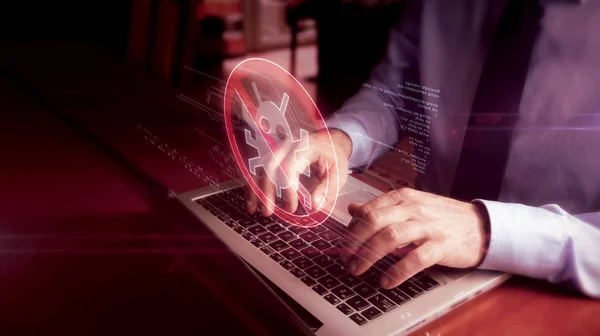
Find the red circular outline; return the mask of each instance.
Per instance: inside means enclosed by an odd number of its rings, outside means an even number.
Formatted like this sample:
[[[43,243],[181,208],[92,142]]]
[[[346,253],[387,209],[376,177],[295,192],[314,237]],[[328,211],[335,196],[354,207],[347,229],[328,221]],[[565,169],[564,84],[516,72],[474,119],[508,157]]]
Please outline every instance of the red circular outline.
[[[224,103],[224,118],[228,140],[237,163],[245,178],[248,184],[263,203],[271,202],[257,185],[244,163],[233,133],[233,128],[231,120],[231,104],[228,104],[228,98],[233,96],[228,93],[230,89],[230,82],[232,77],[238,68],[243,64],[256,61],[263,62],[265,66],[270,67],[274,65],[275,69],[282,70],[285,75],[293,80],[297,86],[303,90],[304,94],[300,94],[300,102],[305,106],[313,106],[323,127],[327,132],[334,155],[336,168],[338,163],[332,139],[324,119],[317,106],[306,90],[297,79],[281,66],[271,61],[261,58],[249,58],[236,65],[229,75],[225,86]],[[336,190],[331,209],[327,215],[319,211],[300,216],[288,212],[275,205],[275,215],[280,218],[293,225],[308,227],[317,226],[326,220],[331,214],[335,208],[340,188],[338,175],[335,186]],[[307,217],[311,219],[316,223],[298,223],[296,219]]]

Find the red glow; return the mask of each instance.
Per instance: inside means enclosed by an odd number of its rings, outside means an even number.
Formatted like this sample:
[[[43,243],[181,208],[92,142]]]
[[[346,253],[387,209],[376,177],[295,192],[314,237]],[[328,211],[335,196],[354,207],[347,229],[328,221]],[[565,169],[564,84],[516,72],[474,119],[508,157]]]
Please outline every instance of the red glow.
[[[285,87],[290,96],[295,98],[297,103],[304,108],[304,121],[311,123],[314,129],[327,129],[324,119],[313,100],[301,84],[288,72],[280,66],[268,60],[257,58],[250,58],[237,65],[230,74],[225,87],[224,110],[224,117],[228,139],[237,163],[250,187],[263,203],[270,202],[256,183],[251,174],[244,163],[238,144],[240,140],[236,139],[232,122],[232,109],[236,90],[245,104],[250,114],[257,124],[256,117],[257,106],[253,104],[250,96],[242,82],[250,74],[259,74],[270,78],[274,78]],[[318,211],[303,215],[293,214],[275,205],[275,215],[291,224],[301,226],[315,226],[326,220],[335,206],[336,198],[334,197],[328,213]],[[329,185],[329,188],[335,188],[335,195],[339,194],[339,179],[334,185]],[[308,217],[315,222],[308,224],[299,220]],[[331,152],[335,155],[335,149],[328,131],[331,147]],[[277,149],[273,143],[271,149]],[[267,135],[266,140],[271,144]]]

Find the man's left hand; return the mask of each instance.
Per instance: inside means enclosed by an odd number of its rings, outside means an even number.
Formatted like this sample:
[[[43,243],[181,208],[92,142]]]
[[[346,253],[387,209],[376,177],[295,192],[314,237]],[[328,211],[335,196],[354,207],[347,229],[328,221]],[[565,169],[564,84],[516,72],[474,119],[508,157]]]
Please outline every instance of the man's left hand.
[[[354,218],[350,225],[351,237],[346,246],[342,251],[342,259],[353,275],[361,275],[380,259],[391,253],[400,253],[401,249],[412,244],[416,246],[394,265],[387,269],[380,279],[382,287],[387,288],[395,287],[420,271],[435,264],[459,268],[467,268],[477,266],[484,257],[487,244],[485,223],[486,219],[476,205],[408,188],[400,188],[361,205],[354,203],[349,205],[349,212]]]

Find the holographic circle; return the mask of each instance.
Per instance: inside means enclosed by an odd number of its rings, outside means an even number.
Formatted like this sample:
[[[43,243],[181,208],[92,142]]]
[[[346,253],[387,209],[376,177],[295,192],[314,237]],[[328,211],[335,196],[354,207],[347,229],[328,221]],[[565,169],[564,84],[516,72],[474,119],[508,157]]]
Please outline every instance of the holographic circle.
[[[326,132],[329,144],[319,146],[319,151],[327,152],[325,157],[333,158],[334,169],[337,169],[337,161],[332,140],[323,117],[312,99],[301,84],[285,69],[273,62],[258,58],[250,58],[239,63],[232,71],[226,83],[224,103],[224,118],[228,140],[237,163],[251,189],[263,203],[273,203],[265,195],[255,179],[266,171],[261,164],[269,160],[280,146],[289,145],[290,141],[304,150],[310,150],[309,134],[315,131]],[[293,225],[308,227],[318,225],[327,219],[333,211],[340,187],[339,178],[327,183],[326,195],[331,195],[324,204],[318,204],[305,195],[311,193],[310,188],[302,183],[296,186],[299,202],[304,212],[290,213],[278,204],[274,203],[275,215]],[[291,187],[291,183],[283,173],[275,177],[268,175],[278,192]],[[285,160],[295,159],[296,155],[288,155]],[[316,178],[313,173],[307,180]],[[286,161],[281,161],[281,166],[286,166]],[[324,180],[329,181],[327,175]]]

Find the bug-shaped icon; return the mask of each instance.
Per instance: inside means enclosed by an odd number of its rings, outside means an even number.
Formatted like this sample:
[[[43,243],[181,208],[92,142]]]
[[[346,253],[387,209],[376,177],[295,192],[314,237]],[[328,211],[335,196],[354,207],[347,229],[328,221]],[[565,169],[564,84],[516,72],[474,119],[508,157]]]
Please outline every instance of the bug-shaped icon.
[[[284,93],[278,105],[270,101],[263,101],[254,81],[252,85],[258,104],[255,118],[253,118],[236,90],[236,93],[241,102],[242,110],[242,117],[252,129],[244,129],[246,143],[258,151],[258,156],[248,159],[248,169],[252,175],[257,175],[257,168],[263,167],[267,176],[275,186],[277,196],[281,198],[283,189],[294,188],[300,193],[304,207],[308,210],[312,210],[311,193],[300,183],[296,180],[292,181],[285,173],[283,168],[294,163],[289,160],[298,160],[295,153],[309,149],[309,135],[307,131],[299,128],[300,139],[294,139],[291,128],[285,116],[289,101],[289,95]],[[278,149],[287,141],[293,142],[294,154],[283,157],[274,170],[266,169],[267,164],[275,159],[274,151],[277,149],[271,147],[268,142],[275,143]],[[298,172],[310,177],[310,167],[305,161],[302,165],[307,168]],[[271,141],[266,141],[267,136]]]

